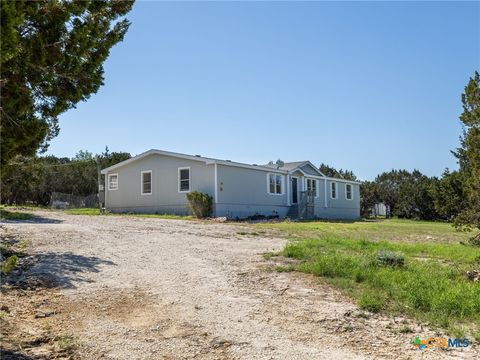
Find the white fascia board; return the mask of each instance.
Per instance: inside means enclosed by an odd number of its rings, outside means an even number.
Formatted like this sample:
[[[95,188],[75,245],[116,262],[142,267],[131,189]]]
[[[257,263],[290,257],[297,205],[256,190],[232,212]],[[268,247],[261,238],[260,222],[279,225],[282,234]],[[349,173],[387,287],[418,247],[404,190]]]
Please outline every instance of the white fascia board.
[[[245,168],[263,171],[266,172],[276,173],[283,174],[288,174],[288,171],[267,167],[260,166],[256,165],[252,165],[240,163],[221,160],[215,160],[210,163],[215,163],[219,165],[229,166],[234,167]],[[209,162],[206,163],[209,164]]]
[[[332,180],[331,181],[347,183],[356,184],[360,185],[363,182],[357,181],[347,180],[345,179],[329,177],[324,177],[328,180]]]
[[[311,178],[323,180],[325,179],[331,181],[347,183],[356,184],[360,184],[363,182],[349,180],[338,178],[324,176],[320,176],[307,174],[300,169],[296,168],[298,169],[296,169],[289,171],[289,174],[293,174],[294,172],[299,171],[306,177]]]

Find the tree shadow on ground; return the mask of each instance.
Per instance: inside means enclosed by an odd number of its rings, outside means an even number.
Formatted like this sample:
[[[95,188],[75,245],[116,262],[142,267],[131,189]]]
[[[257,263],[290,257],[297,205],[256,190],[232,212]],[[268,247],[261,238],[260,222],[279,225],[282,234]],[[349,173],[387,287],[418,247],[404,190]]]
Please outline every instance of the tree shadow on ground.
[[[13,351],[0,349],[0,359],[5,360],[32,360],[33,358],[29,356]]]
[[[44,224],[60,223],[64,221],[57,219],[53,219],[40,216],[25,212],[11,211],[3,209],[0,209],[0,219],[2,223],[10,223],[17,224],[19,223]]]
[[[114,262],[94,256],[88,256],[78,255],[70,252],[62,253],[47,252],[35,254],[22,258],[18,268],[13,271],[7,279],[7,283],[13,288],[22,289],[55,288],[61,288],[66,289],[71,288],[75,288],[78,283],[85,282],[89,283],[94,281],[89,277],[89,273],[97,273],[101,271],[102,266],[110,265],[111,266],[116,265]]]

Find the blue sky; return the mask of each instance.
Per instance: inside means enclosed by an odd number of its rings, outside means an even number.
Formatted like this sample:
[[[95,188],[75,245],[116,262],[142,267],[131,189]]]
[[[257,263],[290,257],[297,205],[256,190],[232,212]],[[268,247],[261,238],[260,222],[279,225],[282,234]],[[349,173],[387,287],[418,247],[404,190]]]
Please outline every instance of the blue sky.
[[[111,151],[127,151],[134,155],[153,148],[261,164],[280,158],[285,161],[310,159],[315,165],[324,162],[336,167],[353,170],[361,179],[372,179],[379,173],[393,168],[418,169],[429,175],[440,175],[445,167],[456,168],[456,163],[450,151],[458,146],[461,129],[458,116],[461,112],[460,94],[474,70],[480,68],[480,2],[361,2],[191,3],[137,2],[128,17],[132,23],[124,41],[116,46],[105,64],[105,84],[96,95],[60,117],[61,134],[51,142],[48,154],[73,157],[80,148],[99,153],[108,145]]]

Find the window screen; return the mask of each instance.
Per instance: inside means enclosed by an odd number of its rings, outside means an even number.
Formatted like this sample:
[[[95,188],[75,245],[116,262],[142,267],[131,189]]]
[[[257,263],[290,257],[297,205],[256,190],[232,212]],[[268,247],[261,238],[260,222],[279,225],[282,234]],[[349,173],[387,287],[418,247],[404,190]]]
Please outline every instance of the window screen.
[[[151,194],[152,192],[152,172],[143,172],[142,175],[142,194]]]
[[[350,184],[346,184],[346,199],[351,200],[353,196],[352,195],[352,185]]]
[[[179,169],[179,191],[182,192],[186,192],[190,191],[190,169],[186,168],[184,169]]]

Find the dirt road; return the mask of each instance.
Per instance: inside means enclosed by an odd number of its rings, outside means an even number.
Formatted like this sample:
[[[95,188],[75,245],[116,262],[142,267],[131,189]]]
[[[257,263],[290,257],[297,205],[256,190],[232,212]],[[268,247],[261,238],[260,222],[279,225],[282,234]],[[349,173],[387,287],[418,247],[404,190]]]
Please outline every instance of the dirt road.
[[[253,233],[242,225],[120,216],[71,216],[58,212],[37,212],[34,220],[6,223],[3,230],[27,241],[32,263],[24,275],[60,288],[56,297],[46,306],[56,308],[48,320],[61,319],[62,331],[73,335],[76,346],[75,357],[85,359],[180,359],[184,358],[219,359],[393,359],[475,358],[480,353],[474,348],[446,351],[434,349],[421,351],[409,343],[416,336],[427,337],[436,334],[406,319],[396,319],[364,313],[338,292],[313,277],[291,273],[280,273],[273,270],[273,264],[262,257],[263,252],[281,250],[286,240]],[[401,332],[408,326],[414,333]]]

